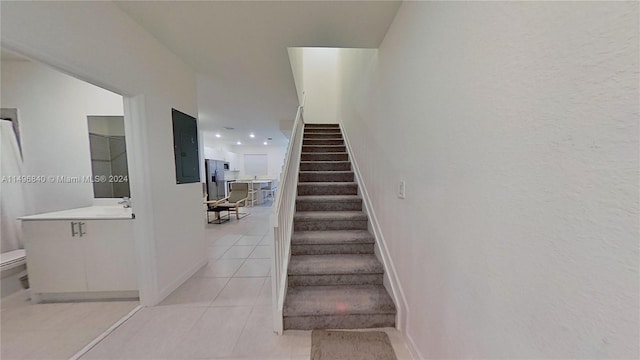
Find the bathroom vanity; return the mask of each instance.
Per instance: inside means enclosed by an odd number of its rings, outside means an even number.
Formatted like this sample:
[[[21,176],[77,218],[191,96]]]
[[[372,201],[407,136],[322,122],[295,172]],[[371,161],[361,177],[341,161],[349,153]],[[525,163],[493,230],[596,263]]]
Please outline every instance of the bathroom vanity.
[[[130,208],[126,209],[121,206],[94,206],[89,207],[21,217],[25,245],[28,274],[33,302],[108,299],[138,298],[137,272],[133,236],[134,217]]]

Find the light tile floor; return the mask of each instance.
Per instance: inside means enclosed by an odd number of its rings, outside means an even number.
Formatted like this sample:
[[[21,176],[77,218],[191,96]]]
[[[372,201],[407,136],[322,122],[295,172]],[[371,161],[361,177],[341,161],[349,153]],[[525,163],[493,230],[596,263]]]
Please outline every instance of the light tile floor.
[[[249,207],[250,215],[239,220],[233,218],[227,223],[208,225],[207,234],[209,263],[169,296],[158,306],[142,309],[89,351],[82,359],[294,359],[310,359],[311,331],[287,331],[280,337],[273,332],[273,324],[270,270],[273,239],[269,227],[270,206]],[[396,329],[384,329],[389,335],[399,360],[411,359],[401,334]]]
[[[66,359],[70,358],[99,335],[137,306],[138,302],[132,301],[32,304],[29,300],[29,291],[25,290],[5,297],[0,300],[1,315],[0,326],[0,359]]]

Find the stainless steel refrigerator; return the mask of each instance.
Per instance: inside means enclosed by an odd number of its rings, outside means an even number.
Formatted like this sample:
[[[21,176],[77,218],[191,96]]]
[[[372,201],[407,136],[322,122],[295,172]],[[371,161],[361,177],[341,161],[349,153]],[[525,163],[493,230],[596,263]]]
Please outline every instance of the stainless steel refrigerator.
[[[224,161],[217,160],[205,159],[205,164],[207,179],[207,188],[208,200],[216,200],[221,199],[225,197],[225,181],[224,170],[228,169],[229,163]]]

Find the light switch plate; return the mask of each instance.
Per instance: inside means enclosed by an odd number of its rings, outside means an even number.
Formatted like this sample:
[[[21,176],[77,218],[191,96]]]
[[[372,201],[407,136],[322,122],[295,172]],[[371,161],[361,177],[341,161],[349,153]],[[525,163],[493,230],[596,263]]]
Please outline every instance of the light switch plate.
[[[406,189],[404,180],[400,180],[398,188],[398,198],[403,199],[407,198],[406,197],[406,194],[405,189]]]

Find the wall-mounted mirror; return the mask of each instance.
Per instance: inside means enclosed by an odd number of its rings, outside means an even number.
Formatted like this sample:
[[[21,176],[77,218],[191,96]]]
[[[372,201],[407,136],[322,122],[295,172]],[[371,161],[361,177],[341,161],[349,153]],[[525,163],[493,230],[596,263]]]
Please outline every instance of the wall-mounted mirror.
[[[88,122],[91,156],[92,173],[94,180],[93,185],[95,198],[115,198],[130,197],[129,181],[123,116],[88,116]]]

